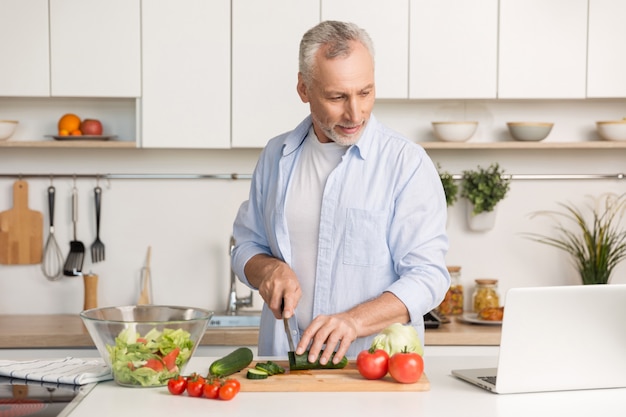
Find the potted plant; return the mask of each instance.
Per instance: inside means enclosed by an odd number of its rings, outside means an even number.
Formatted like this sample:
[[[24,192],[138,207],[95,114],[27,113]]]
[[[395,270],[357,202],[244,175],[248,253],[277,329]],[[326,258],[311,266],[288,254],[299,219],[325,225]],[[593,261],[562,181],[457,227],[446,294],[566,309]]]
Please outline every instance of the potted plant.
[[[439,174],[443,187],[446,199],[446,203],[447,207],[451,206],[457,201],[458,195],[458,186],[454,179],[453,175],[445,171],[441,171],[441,168],[439,164],[437,164]]]
[[[468,206],[468,222],[470,229],[477,231],[484,231],[492,228],[495,222],[495,207],[506,195],[509,189],[510,183],[510,178],[503,175],[504,171],[500,169],[499,163],[493,163],[486,169],[479,166],[474,170],[469,170],[463,171],[463,178],[461,186],[461,196],[467,199],[470,204]]]
[[[607,284],[613,270],[626,256],[626,232],[621,226],[622,221],[626,207],[626,195],[605,194],[593,200],[595,204],[586,206],[591,213],[589,222],[583,212],[571,204],[559,204],[566,212],[552,211],[543,211],[534,213],[532,217],[539,215],[547,215],[553,217],[556,221],[555,229],[558,233],[557,237],[553,237],[535,233],[525,234],[530,238],[538,242],[550,245],[571,254],[583,284]],[[560,219],[565,220],[573,229],[567,227]]]

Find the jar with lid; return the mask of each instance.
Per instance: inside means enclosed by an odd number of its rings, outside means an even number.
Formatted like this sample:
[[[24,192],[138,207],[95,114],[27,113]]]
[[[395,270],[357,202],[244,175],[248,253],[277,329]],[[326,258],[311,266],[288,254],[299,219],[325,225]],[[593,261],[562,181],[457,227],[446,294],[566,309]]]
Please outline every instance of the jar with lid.
[[[463,313],[464,297],[463,286],[460,282],[461,272],[461,266],[449,266],[447,267],[451,280],[451,284],[443,300],[436,310],[443,315],[459,315]]]
[[[477,313],[485,308],[494,307],[498,307],[500,306],[498,290],[497,289],[498,280],[494,279],[475,279],[476,284],[472,298],[473,311]]]

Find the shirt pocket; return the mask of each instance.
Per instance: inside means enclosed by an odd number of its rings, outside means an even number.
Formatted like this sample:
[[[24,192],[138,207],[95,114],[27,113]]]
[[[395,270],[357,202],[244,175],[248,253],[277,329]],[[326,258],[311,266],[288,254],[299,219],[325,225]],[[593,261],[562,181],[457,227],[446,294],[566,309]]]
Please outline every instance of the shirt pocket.
[[[386,236],[387,211],[371,211],[359,209],[347,209],[346,233],[344,247],[344,263],[349,265],[364,266],[378,266],[386,264],[389,260],[389,253]]]

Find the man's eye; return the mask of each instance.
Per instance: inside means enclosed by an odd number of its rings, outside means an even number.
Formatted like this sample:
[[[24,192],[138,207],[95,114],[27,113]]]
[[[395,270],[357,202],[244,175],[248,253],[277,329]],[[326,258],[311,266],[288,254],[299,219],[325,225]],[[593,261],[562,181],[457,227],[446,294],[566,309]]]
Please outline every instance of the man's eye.
[[[362,91],[361,94],[361,96],[366,97],[372,92],[368,91]]]

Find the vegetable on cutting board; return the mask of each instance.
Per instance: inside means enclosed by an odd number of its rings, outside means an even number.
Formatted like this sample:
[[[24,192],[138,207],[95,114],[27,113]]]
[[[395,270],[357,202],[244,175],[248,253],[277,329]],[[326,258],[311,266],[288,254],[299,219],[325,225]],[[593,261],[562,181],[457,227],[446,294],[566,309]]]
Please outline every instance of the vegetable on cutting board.
[[[305,351],[302,355],[298,355],[293,351],[288,352],[289,362],[289,366],[290,370],[302,370],[325,369],[341,369],[346,367],[348,363],[348,359],[344,356],[340,362],[336,364],[333,363],[334,353],[331,356],[328,362],[324,365],[319,363],[319,356],[315,362],[309,362],[308,359],[309,351]]]
[[[248,370],[247,375],[246,374],[247,379],[252,379],[256,380],[261,379],[267,379],[268,377],[273,375],[285,373],[285,369],[281,367],[281,366],[270,360],[271,361],[261,362],[257,363],[254,368]]]
[[[253,359],[253,353],[248,347],[240,347],[227,355],[213,362],[209,368],[209,375],[217,377],[226,377],[242,370],[249,366]]]

